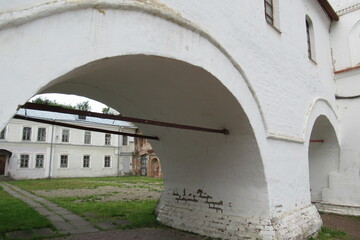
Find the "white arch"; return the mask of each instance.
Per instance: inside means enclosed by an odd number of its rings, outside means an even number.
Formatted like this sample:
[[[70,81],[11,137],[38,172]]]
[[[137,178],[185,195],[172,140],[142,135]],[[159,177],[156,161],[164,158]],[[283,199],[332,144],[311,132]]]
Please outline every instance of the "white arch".
[[[141,1],[133,1],[129,2],[125,1],[118,1],[114,2],[110,0],[84,1],[83,2],[63,0],[59,1],[45,3],[26,9],[10,12],[0,14],[0,31],[3,30],[25,24],[39,19],[66,12],[85,9],[95,9],[101,14],[106,15],[106,10],[112,9],[113,10],[136,11],[153,15],[167,20],[198,34],[205,39],[220,51],[228,60],[242,77],[257,106],[264,130],[269,137],[267,123],[258,98],[255,91],[243,70],[226,49],[215,39],[208,33],[195,24],[194,24],[163,4],[160,4],[154,1],[147,2]],[[279,138],[278,136],[272,135],[275,139]]]

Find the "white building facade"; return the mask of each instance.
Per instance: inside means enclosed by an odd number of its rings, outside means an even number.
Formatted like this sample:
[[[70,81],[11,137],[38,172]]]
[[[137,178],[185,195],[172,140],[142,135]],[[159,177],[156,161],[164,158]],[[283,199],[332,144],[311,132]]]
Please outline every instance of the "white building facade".
[[[331,211],[338,208],[356,215],[360,206],[360,153],[357,120],[360,116],[355,99],[340,99],[339,96],[358,96],[357,77],[359,52],[358,25],[359,18],[358,1],[340,1],[312,0],[217,1],[133,0],[108,0],[70,1],[28,0],[8,1],[2,0],[0,12],[0,79],[5,90],[0,97],[0,126],[5,126],[19,106],[38,93],[60,93],[81,95],[100,101],[128,116],[228,131],[229,135],[152,126],[144,124],[137,125],[144,134],[159,137],[159,141],[150,142],[162,162],[164,189],[158,209],[158,220],[167,225],[216,238],[233,239],[304,239],[318,232],[322,223],[314,203]],[[348,3],[346,14],[341,14],[344,2]]]
[[[19,119],[12,119],[2,131],[0,138],[0,157],[5,160],[1,161],[3,171],[0,173],[15,179],[57,178],[68,177],[86,177],[119,176],[130,172],[131,168],[132,156],[134,149],[134,137],[123,136],[106,133],[88,131],[66,127],[35,122]],[[76,115],[55,113],[32,110],[21,110],[17,113],[24,116],[70,124],[86,127],[96,128],[119,132],[134,133],[136,128],[132,125],[125,122],[101,119],[97,119],[92,117],[80,117]]]

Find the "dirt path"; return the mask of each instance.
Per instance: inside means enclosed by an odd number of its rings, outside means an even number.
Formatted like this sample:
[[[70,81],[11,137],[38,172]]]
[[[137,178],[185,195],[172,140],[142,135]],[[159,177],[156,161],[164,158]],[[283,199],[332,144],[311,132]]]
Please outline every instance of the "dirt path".
[[[322,217],[324,225],[325,226],[330,229],[338,230],[344,232],[353,240],[360,240],[360,220],[351,217],[335,215],[333,214],[322,214]]]
[[[105,240],[205,240],[207,238],[196,235],[172,229],[150,228],[137,228],[139,229],[124,230],[120,230],[102,231],[94,233],[78,235],[73,235],[68,237],[58,238],[53,238],[48,240],[100,240],[98,239]]]

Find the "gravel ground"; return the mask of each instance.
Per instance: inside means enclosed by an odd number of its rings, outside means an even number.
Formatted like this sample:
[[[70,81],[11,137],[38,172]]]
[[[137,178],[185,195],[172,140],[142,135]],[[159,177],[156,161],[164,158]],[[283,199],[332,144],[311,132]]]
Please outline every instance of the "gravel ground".
[[[161,193],[160,190],[162,188],[158,187],[159,188],[155,189],[151,186],[152,189],[141,187],[136,187],[130,188],[126,187],[106,186],[101,186],[96,188],[90,189],[62,189],[43,191],[45,190],[38,190],[33,192],[37,195],[47,197],[80,197],[93,196],[95,200],[100,202],[115,201],[138,200],[154,199],[155,200],[159,199]],[[81,199],[76,201],[82,201]]]

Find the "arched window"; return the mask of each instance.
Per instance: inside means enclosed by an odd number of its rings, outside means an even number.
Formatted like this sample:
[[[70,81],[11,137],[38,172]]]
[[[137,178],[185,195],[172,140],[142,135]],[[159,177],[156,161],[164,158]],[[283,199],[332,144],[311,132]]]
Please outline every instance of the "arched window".
[[[314,33],[313,24],[311,20],[307,15],[306,18],[306,28],[307,40],[308,56],[311,60],[315,61],[315,44]]]

